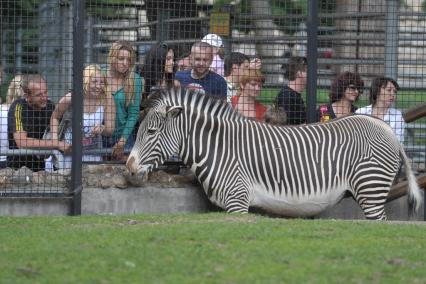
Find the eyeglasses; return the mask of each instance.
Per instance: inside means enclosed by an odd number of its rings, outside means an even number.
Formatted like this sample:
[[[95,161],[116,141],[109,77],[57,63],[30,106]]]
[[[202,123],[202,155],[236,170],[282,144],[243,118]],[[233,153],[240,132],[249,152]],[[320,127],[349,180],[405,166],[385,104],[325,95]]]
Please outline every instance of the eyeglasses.
[[[349,86],[348,84],[347,89],[355,90],[353,91],[357,90],[359,94],[362,94],[363,93],[363,89],[360,87],[356,86],[352,84],[350,85]]]

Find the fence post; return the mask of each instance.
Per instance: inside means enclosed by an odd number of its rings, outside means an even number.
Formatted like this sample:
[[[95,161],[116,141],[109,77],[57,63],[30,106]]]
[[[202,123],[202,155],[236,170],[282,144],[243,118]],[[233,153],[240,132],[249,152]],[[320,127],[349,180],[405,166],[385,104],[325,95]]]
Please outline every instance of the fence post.
[[[71,181],[71,191],[73,192],[73,196],[71,210],[71,215],[81,215],[81,209],[82,177],[82,127],[83,99],[82,88],[83,84],[83,80],[82,76],[84,63],[84,22],[85,0],[73,0],[73,37],[72,41],[73,47],[73,82],[72,87],[73,92],[72,99],[72,117],[73,121],[72,126],[72,158]]]
[[[169,38],[169,21],[165,22],[170,18],[170,14],[169,10],[165,10],[164,8],[160,8],[158,11],[157,18],[157,23],[156,36],[157,42],[162,42]]]
[[[93,62],[92,59],[92,47],[94,43],[93,40],[93,27],[92,29],[93,23],[93,17],[90,15],[88,15],[87,19],[86,27],[87,41],[86,45],[84,49],[86,53],[86,63],[89,64]]]
[[[18,74],[22,73],[22,39],[22,17],[18,17],[17,22],[15,33],[15,67],[13,72]]]
[[[385,76],[396,79],[397,81],[398,59],[398,29],[399,25],[398,20],[398,12],[399,0],[387,0],[386,3],[386,17],[385,40],[385,47],[384,70]]]
[[[225,45],[225,47],[224,45],[225,51],[225,55],[230,55],[232,51],[232,43],[233,45],[232,38],[232,21],[234,17],[235,11],[235,9],[234,4],[225,4],[221,10],[225,13],[228,13],[229,15],[229,26],[228,35],[223,37],[225,38]]]
[[[308,5],[307,30],[307,60],[308,64],[307,69],[307,90],[306,94],[307,104],[307,123],[312,123],[316,121],[316,103],[317,81],[317,61],[318,53],[317,49],[318,43],[318,15],[317,0],[309,0]]]
[[[5,24],[2,23],[2,34],[3,32],[1,39],[1,60],[0,64],[2,67],[4,72],[4,76],[6,76],[6,75],[8,71],[8,66],[7,64],[8,60],[7,56],[8,44],[8,38],[9,32],[8,28],[10,27],[4,28]],[[2,78],[6,81],[6,77]]]

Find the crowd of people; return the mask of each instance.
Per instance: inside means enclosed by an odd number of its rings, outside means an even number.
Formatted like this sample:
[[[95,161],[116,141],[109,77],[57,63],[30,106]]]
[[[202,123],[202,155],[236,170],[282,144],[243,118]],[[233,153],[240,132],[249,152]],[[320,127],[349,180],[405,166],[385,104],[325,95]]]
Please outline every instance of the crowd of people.
[[[307,83],[307,61],[305,57],[296,56],[289,58],[285,68],[284,74],[288,82],[277,94],[274,104],[267,106],[258,101],[266,77],[262,73],[262,63],[259,58],[251,58],[242,52],[235,52],[225,55],[223,41],[219,35],[209,34],[192,45],[190,52],[176,58],[175,49],[164,43],[159,43],[152,46],[146,56],[143,66],[140,70],[136,70],[136,52],[131,44],[121,41],[114,42],[110,48],[106,68],[92,63],[83,70],[83,98],[82,145],[85,152],[92,149],[111,148],[113,158],[117,160],[126,160],[126,154],[133,146],[138,125],[143,117],[143,110],[140,104],[155,90],[163,88],[180,87],[195,89],[229,103],[242,115],[255,120],[276,125],[298,125],[306,123],[306,107],[302,95]],[[41,74],[18,75],[10,81],[5,103],[1,104],[0,113],[0,150],[13,149],[52,149],[52,156],[32,155],[0,155],[0,167],[18,168],[25,166],[34,171],[64,169],[71,169],[72,119],[72,91],[62,97],[56,105],[49,100],[47,83]],[[370,105],[357,109],[355,103],[364,90],[364,83],[359,74],[352,72],[342,72],[332,81],[329,96],[329,103],[319,106],[317,110],[317,122],[325,122],[350,114],[356,113],[372,115],[385,121],[391,126],[400,141],[404,141],[404,121],[401,113],[393,105],[399,86],[393,78],[379,77],[374,79],[371,84],[369,101]],[[101,162],[106,156],[95,154],[83,154],[83,161],[92,162]],[[0,67],[0,86],[3,82],[3,73]]]

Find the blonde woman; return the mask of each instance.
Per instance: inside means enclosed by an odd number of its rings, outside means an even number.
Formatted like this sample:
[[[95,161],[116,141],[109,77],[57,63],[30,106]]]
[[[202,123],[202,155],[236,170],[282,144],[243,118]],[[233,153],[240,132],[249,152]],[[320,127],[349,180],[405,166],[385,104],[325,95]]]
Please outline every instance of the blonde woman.
[[[108,60],[108,67],[106,72],[107,82],[107,94],[113,96],[116,107],[115,130],[107,146],[113,147],[113,156],[117,159],[124,159],[123,153],[125,148],[131,148],[134,143],[134,138],[132,134],[139,117],[139,111],[141,99],[142,85],[141,77],[135,71],[135,51],[131,45],[126,42],[120,41],[113,43],[109,51]]]
[[[0,150],[5,150],[9,149],[8,136],[8,112],[10,104],[16,99],[24,97],[24,92],[21,86],[23,80],[22,75],[16,75],[10,83],[7,91],[6,102],[0,106],[0,125],[1,129],[0,138]],[[7,156],[0,156],[0,168],[5,168],[7,165]]]
[[[84,69],[83,76],[83,90],[84,94],[83,105],[83,149],[98,149],[102,148],[102,136],[111,136],[114,130],[115,116],[115,105],[112,97],[106,94],[106,79],[101,69],[98,65],[89,65]],[[72,144],[72,127],[70,123],[64,130],[62,137],[59,137],[59,122],[61,118],[64,119],[65,114],[71,111],[71,104],[72,94],[68,92],[58,103],[51,117],[50,123],[52,139],[58,140],[65,140],[66,143]],[[58,163],[57,167],[61,169],[70,169],[71,165],[71,156],[67,155],[65,156],[58,151],[55,153]],[[83,155],[82,161],[102,161],[102,155]],[[52,167],[46,166],[47,170],[51,170]]]
[[[6,99],[6,103],[9,105],[16,99],[24,97],[24,92],[21,86],[23,80],[23,76],[21,75],[16,75],[12,80],[9,85],[7,92]]]

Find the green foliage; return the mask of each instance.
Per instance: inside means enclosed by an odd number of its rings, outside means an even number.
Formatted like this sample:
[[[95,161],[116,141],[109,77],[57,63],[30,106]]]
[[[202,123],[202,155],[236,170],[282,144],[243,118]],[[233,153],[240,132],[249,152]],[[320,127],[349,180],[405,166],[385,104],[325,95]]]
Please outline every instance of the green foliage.
[[[215,2],[214,0],[212,11],[217,12],[219,12],[223,10],[223,8],[231,4],[232,1],[230,0],[216,0]],[[205,1],[203,0],[201,1],[197,1],[197,3],[202,4],[208,4],[209,1]]]
[[[123,18],[127,15],[123,15],[123,10],[121,9],[117,9],[120,5],[124,5],[131,4],[133,0],[86,0],[86,5],[88,13],[95,16],[102,18],[111,19]]]
[[[296,1],[292,0],[268,0],[269,5],[271,6],[272,16],[274,16],[274,23],[278,26],[285,32],[289,34],[294,34],[298,29],[300,23],[306,21],[307,13],[307,0],[300,0]],[[250,0],[242,0],[239,4],[235,6],[235,19],[234,23],[244,32],[248,32],[253,24],[253,20],[241,19],[239,15],[245,16],[254,15],[256,14],[256,9],[252,9]],[[318,0],[318,11],[321,13],[330,13],[335,11],[336,0]],[[228,5],[233,1],[229,0],[216,0],[213,5],[213,11],[220,11],[226,5]],[[333,24],[332,20],[328,18],[320,19],[320,24],[330,26]],[[280,19],[280,17],[284,17],[287,16],[299,16],[301,17],[292,18]]]
[[[42,3],[47,1],[41,0],[22,0],[16,1],[9,0],[5,1],[2,1],[2,16],[8,21],[14,22],[17,16],[23,16],[31,18],[37,16],[37,12],[38,6]],[[117,15],[117,7],[120,5],[132,4],[132,0],[86,0],[86,5],[89,13],[94,14],[98,16],[111,17]],[[53,1],[52,3],[58,6],[60,2],[64,5],[65,4],[71,4],[72,0],[62,0],[64,1]]]
[[[36,15],[38,6],[41,0],[21,0],[19,1],[2,1],[1,8],[1,14],[5,21],[12,21],[18,16],[33,17]]]
[[[426,226],[422,224],[408,224],[381,222],[287,219],[269,218],[251,214],[244,215],[217,213],[205,214],[116,217],[104,216],[16,218],[4,217],[0,219],[0,264],[0,277],[2,283],[423,283],[426,278],[425,243]]]
[[[307,0],[294,1],[290,0],[272,0],[271,3],[272,12],[273,16],[286,16],[291,15],[293,16],[298,15],[303,16],[299,18],[280,20],[275,19],[274,21],[277,25],[282,27],[285,32],[289,34],[292,34],[296,32],[298,27],[301,22],[305,22],[305,18],[307,14]]]

